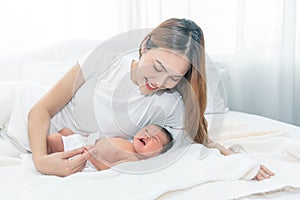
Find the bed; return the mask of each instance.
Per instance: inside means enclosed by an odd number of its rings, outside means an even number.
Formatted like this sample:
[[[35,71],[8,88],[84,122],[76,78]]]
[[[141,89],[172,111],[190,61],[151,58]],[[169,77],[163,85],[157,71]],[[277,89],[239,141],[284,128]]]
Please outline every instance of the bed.
[[[112,169],[100,172],[81,172],[64,178],[43,175],[36,171],[30,153],[23,151],[16,141],[20,138],[12,137],[8,131],[8,127],[12,115],[16,115],[16,98],[21,103],[25,100],[18,98],[20,85],[27,81],[45,90],[52,86],[69,68],[80,55],[90,49],[95,47],[98,43],[94,41],[68,41],[36,51],[28,55],[18,55],[18,59],[11,57],[5,58],[0,64],[8,66],[7,68],[0,67],[0,89],[3,95],[0,99],[0,189],[0,199],[130,199],[217,199],[300,199],[300,127],[295,126],[260,116],[234,111],[227,111],[223,113],[213,113],[207,112],[206,116],[209,122],[209,133],[213,139],[239,153],[231,156],[223,156],[215,149],[209,149],[201,145],[191,145],[178,160],[165,168],[147,173],[125,173],[119,170]],[[260,162],[275,172],[275,176],[260,182],[252,180],[258,169]],[[122,169],[131,168],[138,163],[124,163],[120,165]],[[147,161],[139,163],[142,166],[148,162]],[[44,75],[47,70],[47,79]],[[36,96],[42,94],[37,92]],[[214,126],[217,122],[218,126]]]

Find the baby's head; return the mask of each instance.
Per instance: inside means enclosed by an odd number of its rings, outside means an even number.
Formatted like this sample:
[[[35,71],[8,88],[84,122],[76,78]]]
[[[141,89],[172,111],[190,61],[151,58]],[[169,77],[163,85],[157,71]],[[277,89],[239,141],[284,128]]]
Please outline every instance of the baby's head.
[[[173,143],[173,138],[171,134],[164,128],[161,127],[157,125],[148,125],[144,127],[139,131],[138,131],[134,137],[133,142],[133,146],[136,152],[141,155],[145,158],[153,157],[165,152],[172,147]]]

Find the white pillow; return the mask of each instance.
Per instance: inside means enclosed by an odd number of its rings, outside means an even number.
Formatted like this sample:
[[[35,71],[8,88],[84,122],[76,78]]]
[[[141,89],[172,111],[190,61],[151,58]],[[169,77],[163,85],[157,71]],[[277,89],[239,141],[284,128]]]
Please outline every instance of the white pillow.
[[[5,82],[5,81],[9,82],[14,81],[21,81],[25,56],[21,54],[16,54],[14,55],[9,56],[2,58],[0,56],[0,78],[1,82]]]
[[[19,146],[24,150],[30,151],[27,130],[27,122],[28,112],[32,107],[46,91],[47,91],[72,67],[75,62],[73,61],[28,61],[24,64],[24,68],[22,78],[23,82],[16,83],[14,84],[10,83],[0,84],[0,88],[3,92],[2,96],[7,98],[1,98],[0,102],[1,110],[5,115],[1,115],[1,124],[3,124],[3,128],[8,123],[7,131],[7,135],[13,142]]]
[[[7,135],[13,142],[24,150],[30,151],[27,128],[28,117],[28,113],[33,106],[40,98],[44,94],[72,67],[75,62],[73,61],[34,61],[28,62],[28,59],[26,64],[25,62],[24,69],[22,79],[24,81],[14,85],[14,90],[11,89],[12,85],[5,83],[2,87],[6,89],[5,91],[7,98],[3,99],[0,102],[3,107],[5,108],[0,109],[6,111],[1,120],[6,123],[9,119],[7,130]],[[10,102],[9,106],[4,107],[5,102]],[[11,87],[7,89],[7,85]]]
[[[24,67],[24,71],[22,79],[23,81],[27,81],[37,85],[41,85],[41,86],[49,88],[53,86],[62,76],[66,74],[66,73],[75,63],[75,61],[33,61],[25,63]]]
[[[10,119],[8,124],[7,135],[11,140],[14,143],[20,147],[24,150],[30,151],[27,128],[28,118],[28,113],[33,106],[47,90],[42,87],[29,82],[23,82],[18,85],[16,96],[13,107]]]
[[[4,129],[6,127],[10,117],[12,111],[13,105],[15,99],[17,88],[17,86],[21,83],[19,82],[0,82],[0,124],[0,129]]]

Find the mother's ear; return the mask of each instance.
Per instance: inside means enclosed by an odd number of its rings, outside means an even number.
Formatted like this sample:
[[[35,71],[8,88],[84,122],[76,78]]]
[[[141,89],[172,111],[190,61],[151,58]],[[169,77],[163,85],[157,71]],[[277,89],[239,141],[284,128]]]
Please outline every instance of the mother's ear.
[[[140,50],[141,55],[145,53],[147,51],[145,47],[142,47]]]
[[[146,45],[147,41],[145,42],[141,45],[140,52],[141,55],[145,53],[146,51],[147,53],[147,50]]]
[[[147,36],[143,41],[140,46],[139,52],[140,54],[140,58],[142,54],[146,52],[147,52],[147,44],[149,41],[151,37],[149,36]]]

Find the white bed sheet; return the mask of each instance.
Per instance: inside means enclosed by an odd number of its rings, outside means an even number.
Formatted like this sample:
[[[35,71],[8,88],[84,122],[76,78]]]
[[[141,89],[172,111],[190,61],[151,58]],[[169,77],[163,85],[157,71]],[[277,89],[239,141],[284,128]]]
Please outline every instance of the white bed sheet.
[[[262,162],[277,173],[281,171],[286,171],[289,176],[293,175],[292,180],[289,180],[289,177],[284,178],[283,174],[278,174],[270,179],[261,182],[240,180],[218,181],[213,181],[189,188],[176,191],[172,191],[163,194],[157,199],[197,199],[201,198],[208,199],[272,199],[280,200],[291,199],[300,199],[300,178],[299,173],[300,169],[300,165],[299,161],[293,161],[288,163],[287,169],[283,170],[276,168],[276,160],[272,159],[270,152],[259,154],[253,151],[247,152],[256,159]],[[218,139],[226,146],[232,146],[244,142],[243,138],[235,137],[238,135],[243,135],[250,140],[255,141],[263,138],[268,139],[275,140],[282,137],[291,138],[300,141],[300,128],[298,127],[259,116],[230,111],[226,116],[223,126],[221,138]],[[31,175],[29,171],[22,171],[24,163],[18,155],[22,152],[16,148],[3,137],[3,129],[0,140],[0,149],[1,153],[0,160],[0,197],[6,197],[2,199],[15,199],[16,196],[20,197],[23,195],[14,195],[10,193],[11,189],[11,185],[16,185],[15,192],[18,193],[18,187],[27,187],[19,182],[20,177],[29,179],[30,181],[26,183],[34,183],[36,174],[33,171]],[[27,188],[32,191],[26,191],[26,197],[30,193],[47,193],[47,191],[37,191],[33,188]],[[282,185],[273,185],[275,189],[271,190],[272,182],[276,182],[276,179],[282,179]],[[70,189],[70,194],[69,198],[76,199],[75,197],[72,197],[72,190]],[[288,182],[293,186],[298,185],[299,187],[289,187]],[[268,192],[262,189],[270,187]],[[257,133],[261,133],[263,135],[253,136]],[[53,181],[50,183],[54,184],[57,182]],[[45,189],[48,187],[41,187],[40,188]],[[245,191],[240,190],[244,187]],[[45,182],[46,185],[51,182]],[[50,176],[48,180],[52,180]],[[88,192],[88,189],[83,190]]]

